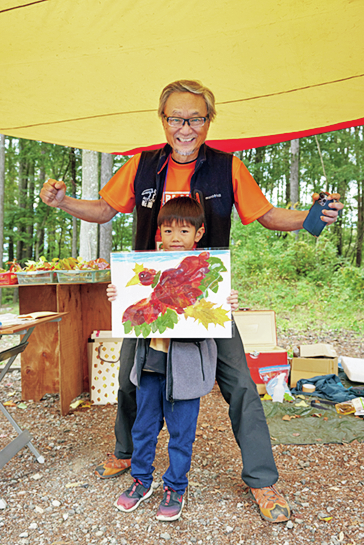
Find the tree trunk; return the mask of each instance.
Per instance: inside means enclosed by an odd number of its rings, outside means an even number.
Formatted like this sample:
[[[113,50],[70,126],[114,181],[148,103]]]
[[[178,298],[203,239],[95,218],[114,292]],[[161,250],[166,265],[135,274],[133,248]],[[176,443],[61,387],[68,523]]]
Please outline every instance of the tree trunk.
[[[3,265],[3,261],[4,233],[4,209],[5,187],[5,136],[1,134],[0,137],[0,267],[4,266]]]
[[[290,150],[291,154],[290,179],[290,195],[291,209],[295,209],[294,208],[299,202],[299,145],[299,139],[291,140]],[[294,231],[294,232],[297,238],[298,236],[299,230]]]
[[[283,143],[283,148],[282,152],[283,158],[283,173],[285,184],[285,203],[287,206],[291,202],[290,187],[290,149],[291,143],[288,141]]]
[[[86,150],[82,150],[82,199],[89,200],[98,200],[98,152]],[[80,256],[87,261],[97,258],[98,224],[88,222],[81,220],[80,239]]]
[[[49,208],[46,204],[46,213],[44,218],[41,224],[37,223],[36,231],[35,254],[35,260],[38,261],[43,252],[44,248],[44,227]],[[40,165],[39,178],[40,186],[42,187],[45,180],[45,168],[44,161],[45,151],[43,148],[41,151],[42,160]],[[40,202],[38,206],[40,208],[44,203]]]
[[[291,140],[291,145],[290,149],[291,153],[290,183],[290,195],[291,209],[293,209],[295,205],[297,205],[299,201],[299,139]]]
[[[262,187],[263,178],[263,174],[264,170],[263,166],[263,162],[266,150],[266,145],[255,149],[255,154],[254,163],[256,164],[256,168],[254,170],[254,178],[258,185]]]
[[[3,262],[4,232],[4,208],[5,186],[5,136],[0,133],[0,268],[4,267],[3,266]],[[2,303],[2,291],[0,287],[0,308]]]
[[[28,193],[27,207],[30,212],[29,217],[33,217],[33,221],[27,224],[26,228],[26,232],[28,236],[29,243],[25,246],[25,257],[29,260],[31,260],[33,256],[33,246],[34,226],[34,212],[35,190],[35,182],[34,184],[35,168],[34,162],[33,160],[29,167]]]
[[[357,230],[356,253],[356,266],[360,268],[362,261],[362,255],[364,228],[364,218],[363,209],[364,201],[363,197],[364,187],[364,180],[358,180],[358,213]]]
[[[360,267],[362,262],[362,255],[364,235],[364,181],[362,163],[362,158],[361,147],[362,143],[360,138],[359,127],[355,127],[355,156],[358,175],[357,184],[358,219],[357,222],[357,232],[356,249],[355,262],[357,267]]]
[[[100,239],[99,242],[99,256],[109,262],[110,262],[110,254],[112,250],[112,219],[108,222],[100,225],[99,232]],[[101,155],[101,174],[100,187],[103,188],[112,176],[113,164],[113,157],[111,154],[103,153]]]
[[[70,167],[71,173],[72,193],[72,197],[76,199],[76,163],[75,148],[70,148]],[[72,251],[71,253],[72,257],[76,258],[78,254],[77,249],[77,218],[73,216],[72,221]]]
[[[16,253],[18,262],[22,262],[25,256],[24,253],[24,242],[25,228],[24,223],[26,206],[27,194],[27,164],[25,156],[25,146],[24,141],[20,139],[19,142],[20,157],[19,158],[19,169],[18,192],[18,204],[19,208],[24,210],[18,222],[18,235],[17,248]]]
[[[11,237],[9,239],[8,256],[9,261],[13,261],[15,257],[14,252],[14,244],[12,234]]]

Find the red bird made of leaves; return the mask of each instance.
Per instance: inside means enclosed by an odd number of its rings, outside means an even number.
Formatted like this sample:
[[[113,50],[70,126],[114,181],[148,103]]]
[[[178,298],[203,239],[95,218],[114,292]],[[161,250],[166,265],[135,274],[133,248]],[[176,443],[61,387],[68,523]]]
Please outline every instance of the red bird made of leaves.
[[[145,286],[150,286],[156,284],[150,296],[128,307],[123,314],[122,323],[130,321],[132,326],[139,326],[145,323],[149,324],[155,321],[159,315],[164,314],[168,309],[172,309],[178,314],[183,314],[185,308],[195,304],[197,300],[203,293],[199,286],[209,271],[209,264],[208,259],[210,256],[209,252],[202,252],[201,254],[185,257],[177,267],[168,269],[161,273],[154,270],[142,268],[142,270],[135,269],[136,275],[127,285],[131,285],[139,283]]]

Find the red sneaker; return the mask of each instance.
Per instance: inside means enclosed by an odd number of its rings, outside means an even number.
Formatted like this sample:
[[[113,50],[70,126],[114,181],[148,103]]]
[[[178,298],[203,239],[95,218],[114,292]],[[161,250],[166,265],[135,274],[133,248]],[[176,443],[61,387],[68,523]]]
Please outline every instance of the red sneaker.
[[[142,483],[138,479],[134,479],[134,483],[124,492],[123,492],[114,505],[120,510],[124,512],[131,512],[135,510],[139,505],[143,501],[151,496],[153,492],[152,486],[145,488]]]
[[[157,512],[156,518],[161,521],[173,521],[179,519],[181,515],[184,504],[183,494],[179,494],[169,487],[165,485],[164,490],[164,495]]]

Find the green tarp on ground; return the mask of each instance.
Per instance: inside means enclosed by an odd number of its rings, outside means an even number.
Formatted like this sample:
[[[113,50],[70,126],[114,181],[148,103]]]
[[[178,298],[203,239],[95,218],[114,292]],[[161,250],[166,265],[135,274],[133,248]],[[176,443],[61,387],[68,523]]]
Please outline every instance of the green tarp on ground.
[[[352,415],[342,416],[338,415],[334,407],[326,411],[311,407],[305,408],[301,408],[295,407],[295,403],[274,403],[270,401],[264,401],[263,405],[272,441],[272,444],[313,444],[336,443],[351,442],[357,440],[364,443],[364,422],[362,418],[358,418]],[[300,415],[300,418],[296,418],[289,421],[281,420],[286,415]],[[320,413],[322,417],[313,417],[315,413]],[[296,402],[301,401],[298,398]]]
[[[305,400],[309,407],[296,407],[295,404],[303,400],[296,398],[295,402],[274,403],[271,401],[263,401],[263,406],[272,440],[272,444],[315,444],[351,442],[355,440],[360,442],[364,442],[364,420],[353,415],[342,416],[337,413],[335,407],[330,407],[329,410],[314,408],[310,407],[310,402],[316,398],[313,396],[305,396]],[[358,386],[362,386],[361,384],[350,382],[341,370],[339,376],[343,384],[346,388]],[[290,416],[299,415],[301,418],[295,418],[289,421],[281,420],[286,415]],[[313,416],[315,414],[321,414],[321,417]]]

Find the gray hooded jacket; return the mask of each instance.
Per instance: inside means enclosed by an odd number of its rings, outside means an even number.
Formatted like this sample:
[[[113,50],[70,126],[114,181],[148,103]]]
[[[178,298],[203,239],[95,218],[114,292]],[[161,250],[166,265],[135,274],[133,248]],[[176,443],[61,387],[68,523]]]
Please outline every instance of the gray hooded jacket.
[[[198,398],[207,394],[212,390],[215,382],[217,359],[217,349],[215,341],[212,339],[198,340],[200,339],[190,339],[186,340],[180,339],[171,339],[167,357],[166,380],[166,399],[172,403],[178,400],[186,400]],[[130,376],[131,382],[139,388],[141,373],[145,363],[147,352],[149,348],[150,339],[138,339],[136,349],[134,363]]]

